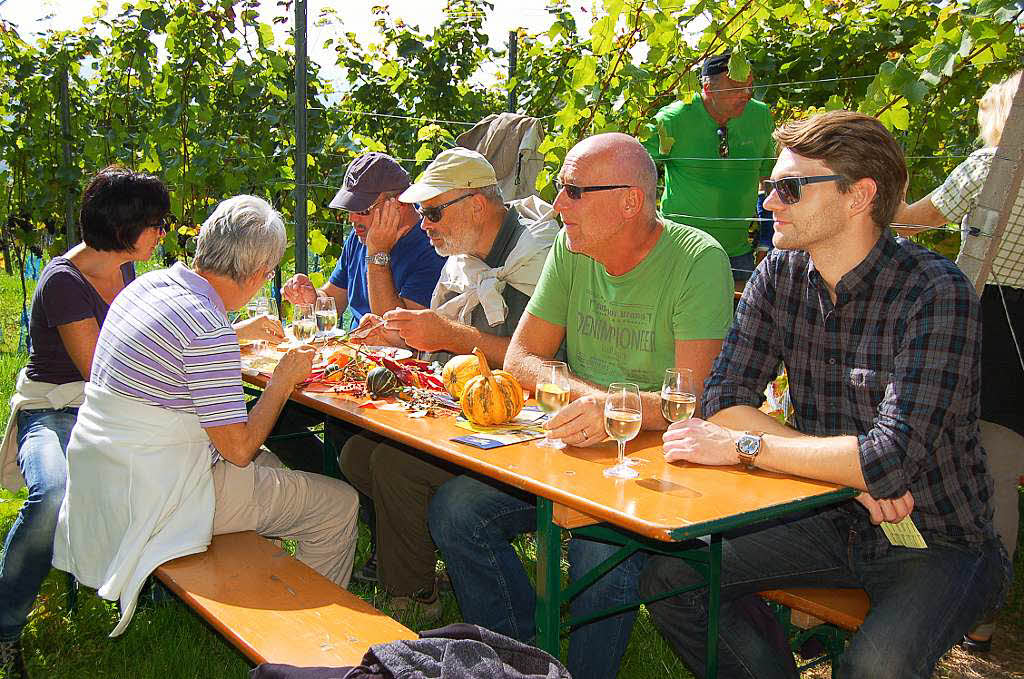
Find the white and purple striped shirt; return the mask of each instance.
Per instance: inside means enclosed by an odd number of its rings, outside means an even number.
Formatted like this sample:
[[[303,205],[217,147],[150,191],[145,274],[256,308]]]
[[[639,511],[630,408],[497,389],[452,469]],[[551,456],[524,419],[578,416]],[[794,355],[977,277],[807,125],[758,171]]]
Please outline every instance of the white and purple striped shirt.
[[[145,274],[128,286],[115,298],[99,336],[92,367],[91,382],[120,395],[150,405],[197,414],[203,428],[247,421],[237,337],[227,318],[222,300],[204,278],[179,263],[170,268]]]

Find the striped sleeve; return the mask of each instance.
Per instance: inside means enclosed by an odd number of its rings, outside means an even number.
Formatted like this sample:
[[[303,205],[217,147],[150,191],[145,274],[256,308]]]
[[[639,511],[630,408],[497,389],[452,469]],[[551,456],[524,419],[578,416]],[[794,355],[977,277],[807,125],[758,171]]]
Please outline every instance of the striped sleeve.
[[[235,333],[230,326],[214,328],[210,331],[199,334],[183,349],[182,357],[185,380],[196,413],[203,428],[245,422],[248,418],[240,375],[241,367],[239,347]]]

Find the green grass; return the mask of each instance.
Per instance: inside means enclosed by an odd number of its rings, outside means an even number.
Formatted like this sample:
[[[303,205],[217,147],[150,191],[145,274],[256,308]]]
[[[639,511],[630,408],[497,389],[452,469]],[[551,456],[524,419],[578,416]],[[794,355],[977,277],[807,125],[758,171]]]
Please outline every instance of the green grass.
[[[66,575],[53,570],[45,582],[25,633],[24,640],[31,676],[67,679],[135,678],[144,679],[245,678],[251,666],[246,659],[177,600],[140,608],[125,634],[117,639],[107,638],[118,618],[116,604],[99,599],[91,590],[81,590],[77,612],[67,615]],[[637,679],[690,676],[656,631],[646,611],[641,608],[619,676]],[[25,364],[26,356],[17,353],[21,292],[18,278],[0,275],[0,328],[3,339],[0,350],[0,422],[6,422],[8,401],[18,370]],[[1017,557],[1012,591],[1000,617],[1000,624],[1024,633],[1024,558]],[[443,593],[444,611],[440,624],[419,620],[414,611],[403,622],[413,629],[422,630],[461,620],[457,603],[452,593]],[[0,535],[6,535],[25,496],[24,489],[16,495],[0,489]],[[388,597],[377,588],[353,584],[350,589],[380,609],[389,612]],[[527,536],[516,541],[516,548],[532,575],[536,556],[533,539]],[[361,526],[356,561],[361,564],[370,551],[366,526]],[[563,579],[568,565],[563,562]]]

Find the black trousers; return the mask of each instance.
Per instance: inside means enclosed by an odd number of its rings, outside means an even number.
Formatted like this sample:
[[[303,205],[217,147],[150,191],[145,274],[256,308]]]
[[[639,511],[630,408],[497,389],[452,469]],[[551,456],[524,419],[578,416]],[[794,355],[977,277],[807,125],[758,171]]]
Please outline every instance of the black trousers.
[[[1024,410],[1020,405],[1024,399],[1024,369],[1010,330],[1011,325],[1024,350],[1024,290],[1003,286],[1001,296],[999,286],[990,284],[985,286],[981,300],[983,333],[982,352],[981,415],[983,420],[994,422],[1011,429],[1024,437]],[[1006,307],[1002,304],[1005,297]]]

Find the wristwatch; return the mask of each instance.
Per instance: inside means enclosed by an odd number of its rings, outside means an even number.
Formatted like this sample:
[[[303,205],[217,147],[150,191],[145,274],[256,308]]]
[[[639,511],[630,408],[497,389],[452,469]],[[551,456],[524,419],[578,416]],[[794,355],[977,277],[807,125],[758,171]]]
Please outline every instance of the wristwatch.
[[[366,256],[365,260],[367,264],[374,264],[382,266],[389,266],[391,259],[390,254],[381,252]]]
[[[762,449],[763,441],[763,432],[756,432],[746,431],[736,440],[736,450],[739,456],[741,462],[749,468],[755,468],[755,459]]]

